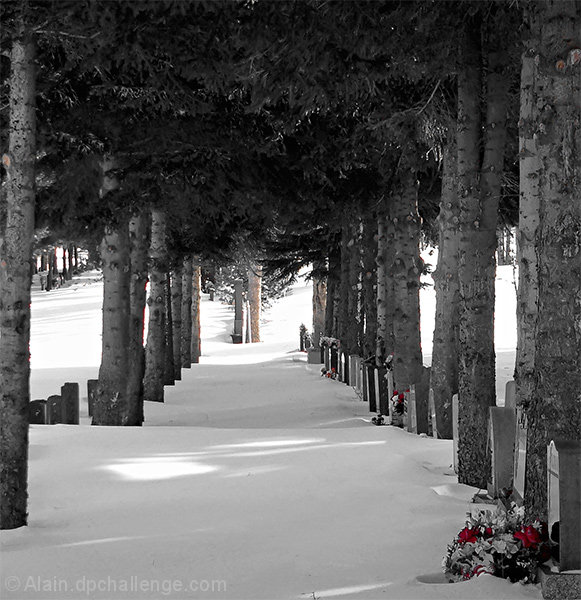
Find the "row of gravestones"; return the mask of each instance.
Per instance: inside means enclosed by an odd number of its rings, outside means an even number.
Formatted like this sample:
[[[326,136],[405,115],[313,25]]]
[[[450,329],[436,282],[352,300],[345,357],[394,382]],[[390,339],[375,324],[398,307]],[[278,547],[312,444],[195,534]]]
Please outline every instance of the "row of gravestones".
[[[393,373],[384,367],[378,367],[358,355],[348,355],[340,350],[338,339],[331,342],[323,342],[321,348],[313,348],[308,350],[308,363],[324,363],[325,371],[336,371],[338,380],[352,386],[360,398],[369,404],[369,412],[378,413],[385,417],[387,424],[401,422],[402,427],[412,433],[418,433],[417,420],[416,393],[414,384],[404,392],[406,409],[401,417],[395,414],[394,406],[391,401],[394,391]],[[437,437],[437,429],[435,425],[435,412],[432,394],[431,396],[429,429],[432,436]]]
[[[61,395],[52,395],[45,399],[34,400],[29,403],[29,424],[68,424],[79,425],[80,409],[79,384],[68,382],[61,386]],[[88,380],[87,384],[89,415],[91,417],[98,380]]]
[[[561,571],[581,569],[581,441],[553,439],[548,448],[548,525],[554,541],[559,543],[559,567]],[[514,381],[509,381],[505,387],[505,407],[491,407],[489,417],[488,444],[492,466],[487,498],[477,495],[474,502],[477,507],[479,499],[497,506],[508,498],[522,504],[524,497],[527,448],[527,418],[522,408],[516,406],[516,386]],[[326,371],[335,370],[340,381],[353,386],[358,395],[369,404],[369,410],[387,416],[389,424],[399,418],[404,429],[412,433],[417,433],[417,415],[415,385],[404,392],[406,411],[399,417],[394,414],[394,406],[391,401],[394,390],[392,372],[375,366],[356,356],[349,356],[341,351],[339,344],[337,340],[330,343],[323,343],[321,347],[309,349],[308,363],[323,363]],[[453,462],[456,473],[458,464],[458,394],[453,396]],[[437,419],[433,391],[429,392],[429,434],[438,438]],[[580,581],[573,583],[569,580],[558,588],[557,597],[564,597],[564,588],[581,591]]]

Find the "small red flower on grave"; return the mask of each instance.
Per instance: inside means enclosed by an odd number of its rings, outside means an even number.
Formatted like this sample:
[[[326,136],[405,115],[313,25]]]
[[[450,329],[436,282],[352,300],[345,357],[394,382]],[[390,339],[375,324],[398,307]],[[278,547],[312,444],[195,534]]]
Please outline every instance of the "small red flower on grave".
[[[541,542],[541,536],[538,530],[531,525],[522,528],[522,530],[514,533],[514,537],[522,542],[524,548],[531,548],[535,549]]]
[[[400,393],[398,396],[398,400],[399,402],[403,402],[405,398],[405,394],[404,393]]]
[[[409,387],[408,389],[405,390],[406,393],[409,393],[410,391]]]
[[[394,390],[393,392],[393,396],[398,396],[399,393],[398,390]]]
[[[331,372],[335,373],[337,371],[335,370],[337,369],[333,368],[332,367]]]
[[[478,529],[465,527],[459,534],[458,538],[460,542],[465,543],[475,543],[477,540]]]
[[[493,535],[493,532],[491,527],[486,527],[484,531],[484,535],[488,537]]]

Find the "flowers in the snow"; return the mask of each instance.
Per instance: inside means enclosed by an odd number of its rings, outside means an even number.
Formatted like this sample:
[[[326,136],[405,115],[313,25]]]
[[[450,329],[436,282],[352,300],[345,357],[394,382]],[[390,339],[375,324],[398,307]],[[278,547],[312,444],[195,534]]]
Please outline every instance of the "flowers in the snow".
[[[399,415],[403,415],[406,410],[405,393],[394,390],[392,396],[391,400],[393,413]]]
[[[448,548],[442,564],[445,573],[451,581],[461,581],[486,573],[524,583],[536,581],[538,566],[550,557],[548,537],[546,527],[538,521],[524,523],[524,509],[513,504],[507,512],[498,511],[492,515],[485,513],[478,519],[469,518],[465,526]]]

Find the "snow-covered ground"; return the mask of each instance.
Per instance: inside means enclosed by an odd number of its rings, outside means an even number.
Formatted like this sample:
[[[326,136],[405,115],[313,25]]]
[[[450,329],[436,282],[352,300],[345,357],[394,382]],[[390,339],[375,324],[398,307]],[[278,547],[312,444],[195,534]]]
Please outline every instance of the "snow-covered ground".
[[[444,584],[439,570],[446,545],[462,527],[468,500],[476,490],[459,484],[451,471],[452,442],[416,436],[395,428],[371,426],[365,404],[346,385],[319,377],[319,367],[305,364],[305,355],[297,351],[299,324],[311,324],[311,287],[301,281],[264,315],[263,343],[235,346],[229,343],[233,320],[232,308],[204,299],[202,306],[203,357],[200,364],[183,371],[183,380],[166,389],[165,404],[147,404],[145,428],[100,428],[87,426],[85,380],[97,375],[99,359],[101,285],[92,273],[71,286],[49,293],[33,292],[32,363],[32,397],[41,398],[57,392],[64,381],[80,381],[83,394],[81,426],[31,426],[29,527],[2,533],[1,598],[193,598],[282,599],[305,598],[481,599],[541,598],[539,587],[515,584],[487,575],[464,583]],[[514,359],[514,291],[510,269],[499,271],[499,303],[499,390],[511,376]],[[433,325],[433,290],[422,291],[424,349],[429,362],[430,329]]]

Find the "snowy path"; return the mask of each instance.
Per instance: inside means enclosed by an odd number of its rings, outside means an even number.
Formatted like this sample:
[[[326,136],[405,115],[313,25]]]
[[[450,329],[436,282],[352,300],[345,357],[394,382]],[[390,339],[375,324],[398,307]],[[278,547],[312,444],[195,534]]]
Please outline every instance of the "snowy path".
[[[306,365],[304,354],[296,352],[298,326],[309,322],[310,288],[301,285],[267,312],[263,343],[241,346],[228,344],[233,311],[218,303],[203,302],[203,356],[201,364],[183,371],[183,380],[166,391],[166,403],[146,406],[146,427],[133,429],[62,426],[31,427],[30,527],[2,534],[2,598],[219,598],[242,599],[343,598],[541,598],[538,587],[525,587],[487,576],[462,584],[429,583],[438,574],[445,547],[462,525],[467,501],[475,490],[458,484],[450,472],[451,442],[418,437],[393,428],[370,426],[367,409],[348,386],[320,378],[319,367]],[[79,301],[66,306],[69,314],[85,313],[63,334],[68,343],[84,338],[86,350],[73,367],[53,366],[42,339],[57,341],[49,329],[62,322],[49,311],[50,301],[36,311],[33,347],[33,380],[38,397],[57,391],[48,387],[96,369],[94,320],[100,286],[95,284],[54,297],[59,303],[68,294]]]

